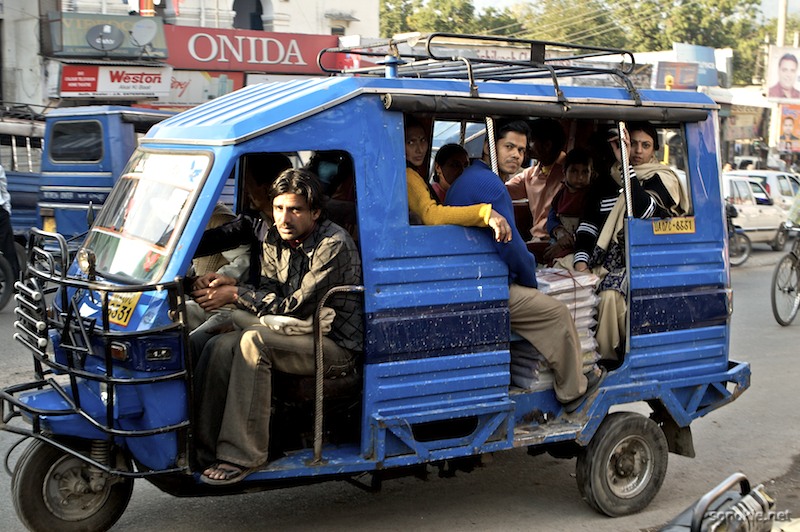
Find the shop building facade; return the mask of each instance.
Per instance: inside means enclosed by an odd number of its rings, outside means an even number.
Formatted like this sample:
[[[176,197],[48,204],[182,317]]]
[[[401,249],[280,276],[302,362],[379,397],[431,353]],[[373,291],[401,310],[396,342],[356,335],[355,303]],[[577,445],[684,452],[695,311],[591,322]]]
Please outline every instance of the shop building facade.
[[[134,4],[117,1],[41,0],[38,4],[17,0],[0,2],[0,39],[2,46],[0,81],[3,102],[40,108],[103,103],[131,104],[180,109],[190,107],[254,82],[324,74],[316,65],[316,54],[323,48],[337,46],[341,35],[378,35],[378,0],[182,0],[161,0],[157,6],[150,0],[138,0]]]

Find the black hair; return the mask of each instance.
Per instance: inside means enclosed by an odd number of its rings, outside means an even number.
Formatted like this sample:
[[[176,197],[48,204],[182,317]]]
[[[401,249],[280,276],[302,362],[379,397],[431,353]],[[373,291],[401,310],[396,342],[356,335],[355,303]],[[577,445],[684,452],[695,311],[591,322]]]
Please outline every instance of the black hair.
[[[406,131],[412,127],[419,127],[426,131],[425,125],[419,120],[415,117],[410,115],[404,115],[404,129]],[[427,130],[426,133],[427,136]]]
[[[443,145],[439,148],[434,159],[434,165],[444,166],[450,159],[459,154],[464,154],[469,160],[469,155],[466,149],[459,144],[453,143]],[[434,179],[439,183],[439,176],[434,171]]]
[[[601,129],[593,132],[589,137],[587,145],[592,157],[594,170],[599,175],[603,175],[608,172],[614,162],[616,161],[614,153],[608,139],[608,134],[606,130],[601,128]]]
[[[527,140],[530,141],[532,133],[530,128],[527,123],[521,120],[513,120],[501,124],[500,126],[495,128],[495,141],[499,140],[505,137],[508,132],[514,132],[525,135]]]
[[[325,199],[322,193],[322,188],[317,176],[307,169],[295,169],[291,168],[282,172],[277,178],[272,185],[269,196],[271,200],[283,194],[296,194],[304,197],[308,205],[311,210],[319,210],[321,214],[318,220],[324,220],[326,216]]]
[[[655,151],[659,150],[659,138],[657,130],[655,126],[649,122],[645,121],[639,122],[629,122],[627,125],[628,132],[631,133],[635,131],[641,131],[645,133],[653,139],[653,147]]]
[[[315,174],[322,185],[323,193],[331,197],[343,182],[348,179],[352,180],[354,176],[354,167],[352,159],[347,151],[339,150],[329,150],[325,151],[318,151],[314,153],[305,168]]]
[[[531,132],[529,140],[551,141],[554,150],[562,151],[566,143],[566,136],[564,130],[559,121],[549,118],[539,118],[531,122],[530,126]]]
[[[454,156],[457,154],[463,154],[469,156],[465,148],[459,144],[453,143],[442,145],[438,150],[434,160],[436,164],[443,165]]]
[[[574,148],[566,154],[563,166],[565,170],[574,164],[593,165],[592,155],[589,150],[582,148]]]
[[[281,153],[249,153],[244,156],[245,167],[245,171],[255,182],[258,186],[271,185],[278,175],[285,170],[293,167],[291,160],[285,155]]]
[[[798,65],[798,60],[796,56],[794,54],[790,53],[785,53],[785,54],[781,56],[778,62],[778,65],[787,60],[795,63],[795,65]]]

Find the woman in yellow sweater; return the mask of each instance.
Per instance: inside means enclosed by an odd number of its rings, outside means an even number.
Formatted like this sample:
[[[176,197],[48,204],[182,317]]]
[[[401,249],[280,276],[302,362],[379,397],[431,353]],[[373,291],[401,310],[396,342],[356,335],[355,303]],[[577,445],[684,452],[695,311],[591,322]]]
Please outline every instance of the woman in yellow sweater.
[[[410,211],[419,217],[424,225],[437,225],[448,224],[479,227],[492,227],[497,242],[506,242],[510,241],[512,234],[508,221],[500,214],[494,210],[490,204],[478,204],[469,206],[457,207],[440,205],[432,196],[429,188],[422,174],[427,155],[429,144],[425,129],[418,123],[407,119],[405,127],[405,148],[407,163],[406,175],[407,179],[407,187]]]

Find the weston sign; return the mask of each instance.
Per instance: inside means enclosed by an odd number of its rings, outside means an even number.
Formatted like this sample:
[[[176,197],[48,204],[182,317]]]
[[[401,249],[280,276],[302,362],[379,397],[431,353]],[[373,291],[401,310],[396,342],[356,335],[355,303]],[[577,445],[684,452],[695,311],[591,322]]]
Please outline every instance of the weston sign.
[[[338,37],[327,35],[312,35],[241,30],[228,30],[180,26],[165,26],[164,30],[169,52],[169,62],[175,69],[198,70],[249,71],[258,72],[308,74],[323,74],[317,65],[317,55],[321,49],[338,46]]]
[[[61,68],[60,96],[65,98],[76,97],[96,97],[125,98],[165,96],[169,94],[172,70],[167,67],[121,66],[109,66],[64,64]]]

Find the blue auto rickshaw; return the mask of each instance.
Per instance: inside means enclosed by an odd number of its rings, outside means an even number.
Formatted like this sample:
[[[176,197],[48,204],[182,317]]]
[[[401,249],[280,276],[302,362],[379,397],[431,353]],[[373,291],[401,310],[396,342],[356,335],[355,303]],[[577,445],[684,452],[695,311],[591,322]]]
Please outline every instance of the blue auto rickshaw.
[[[720,184],[717,105],[700,92],[639,90],[631,80],[634,59],[629,52],[516,39],[433,34],[410,42],[391,41],[365,49],[330,49],[318,61],[333,74],[329,77],[249,86],[172,117],[154,126],[140,143],[92,227],[74,263],[68,265],[63,236],[37,231],[25,282],[18,283],[16,337],[33,353],[34,380],[2,390],[3,429],[33,439],[15,465],[11,491],[19,518],[32,530],[106,530],[122,515],[139,477],[176,496],[219,495],[332,480],[391,477],[425,463],[454,468],[482,455],[522,447],[576,460],[578,488],[591,507],[612,517],[641,511],[656,495],[665,477],[668,452],[694,457],[690,425],[696,419],[732,401],[749,386],[750,365],[729,360],[731,294],[725,218]],[[598,392],[573,414],[565,415],[545,377],[521,387],[509,378],[514,338],[509,328],[507,271],[483,229],[410,224],[406,188],[403,122],[407,115],[422,117],[437,131],[458,131],[458,142],[497,119],[558,118],[575,144],[624,120],[649,120],[658,126],[669,149],[666,160],[682,175],[692,206],[685,218],[625,220],[629,288],[627,347],[620,364],[609,372]],[[364,353],[358,369],[341,379],[285,379],[276,384],[275,455],[264,468],[233,486],[206,486],[193,466],[193,389],[187,344],[185,275],[217,201],[242,209],[242,162],[252,153],[283,153],[304,165],[312,155],[336,154],[325,184],[350,183],[340,215],[360,245],[364,285],[336,288],[362,294],[365,319]],[[624,406],[644,402],[650,407],[650,417],[627,410]],[[356,68],[338,70],[334,58],[346,53]]]

